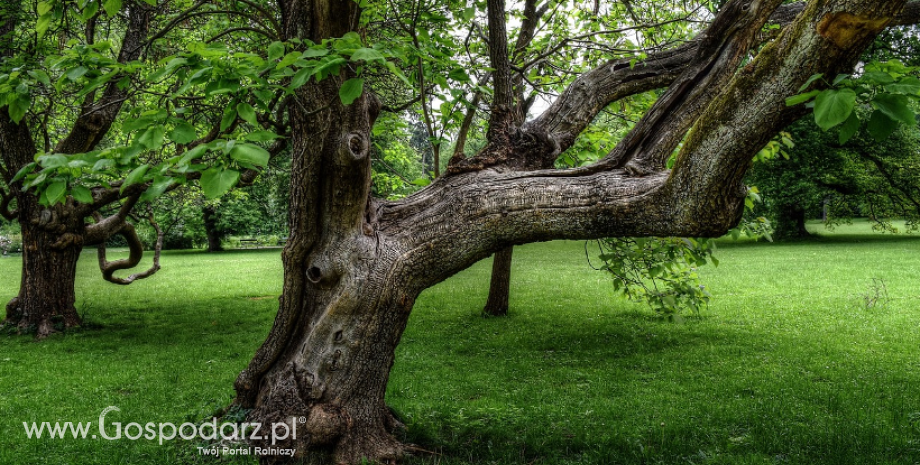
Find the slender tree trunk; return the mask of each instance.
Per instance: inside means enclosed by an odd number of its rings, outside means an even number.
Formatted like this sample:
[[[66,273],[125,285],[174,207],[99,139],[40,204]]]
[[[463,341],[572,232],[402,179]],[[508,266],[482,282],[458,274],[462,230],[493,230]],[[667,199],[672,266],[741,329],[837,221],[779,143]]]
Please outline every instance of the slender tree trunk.
[[[492,316],[503,316],[507,315],[509,308],[509,300],[513,245],[494,253],[490,287],[487,302],[483,310],[484,314]]]
[[[34,195],[23,193],[18,198],[22,233],[23,249],[22,277],[19,294],[6,305],[7,315],[4,324],[14,326],[24,332],[36,332],[37,337],[42,338],[59,329],[78,326],[83,322],[75,308],[75,283],[76,267],[82,247],[82,220],[67,215],[68,208],[64,205],[49,209],[40,207]]]
[[[205,228],[208,245],[207,252],[218,252],[223,250],[222,243],[222,235],[219,231],[217,226],[218,218],[217,212],[215,206],[205,206],[202,211],[203,213],[203,221]]]

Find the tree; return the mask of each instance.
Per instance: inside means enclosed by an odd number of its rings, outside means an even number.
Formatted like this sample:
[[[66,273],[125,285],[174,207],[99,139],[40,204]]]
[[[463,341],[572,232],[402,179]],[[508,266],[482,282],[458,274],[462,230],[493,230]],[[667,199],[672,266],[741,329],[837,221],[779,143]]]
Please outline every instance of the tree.
[[[175,51],[162,39],[175,37],[182,44],[226,36],[243,30],[261,32],[245,43],[263,49],[273,23],[265,8],[251,2],[210,2],[202,1],[181,7],[186,1],[158,6],[155,0],[70,1],[51,0],[36,2],[7,1],[0,8],[0,95],[4,104],[0,116],[0,176],[6,188],[0,186],[0,213],[22,227],[23,265],[19,295],[7,304],[4,324],[27,330],[33,327],[41,338],[58,328],[76,326],[82,322],[75,306],[74,284],[76,265],[83,247],[97,244],[103,278],[119,285],[150,276],[159,269],[157,248],[153,268],[119,279],[114,272],[135,267],[141,260],[144,248],[130,219],[138,207],[163,193],[200,178],[205,193],[215,197],[239,183],[250,183],[271,154],[254,143],[276,140],[274,110],[283,106],[283,90],[262,88],[255,98],[243,98],[239,82],[280,76],[281,70],[254,77],[244,75],[251,61],[213,58],[206,45],[198,49],[199,74],[176,78],[172,73],[186,57],[158,65],[158,59]],[[116,235],[124,238],[132,251],[128,260],[105,261],[105,242]],[[220,19],[218,29],[193,27],[205,16]],[[248,139],[236,140],[241,128],[258,128]],[[185,92],[210,85],[201,95],[186,97]],[[271,146],[271,153],[278,153],[285,145],[281,141]],[[268,28],[269,32],[247,25],[250,20]],[[215,151],[223,152],[223,158],[214,159]],[[157,170],[149,166],[162,162]]]
[[[487,26],[488,62],[492,71],[486,145],[473,156],[450,161],[445,174],[418,192],[393,202],[371,196],[372,138],[375,121],[384,106],[366,83],[374,70],[406,78],[393,61],[417,65],[421,42],[410,35],[379,46],[361,42],[370,28],[389,25],[386,14],[445,22],[451,15],[422,15],[418,4],[341,0],[278,0],[277,15],[262,15],[239,27],[262,31],[261,22],[278,24],[278,35],[259,53],[229,52],[196,41],[195,49],[164,56],[164,66],[154,75],[177,89],[177,98],[208,97],[225,90],[235,98],[214,101],[200,113],[227,122],[216,131],[232,128],[239,118],[272,127],[278,120],[270,101],[282,101],[292,148],[289,239],[282,255],[284,279],[278,314],[266,340],[236,381],[237,405],[248,411],[248,420],[266,424],[296,421],[297,436],[275,443],[334,463],[389,462],[406,451],[391,432],[400,425],[383,400],[394,352],[418,293],[488,256],[512,245],[560,238],[587,239],[614,236],[719,236],[738,223],[748,191],[741,183],[754,155],[781,129],[809,111],[803,104],[787,105],[787,98],[811,89],[821,91],[828,83],[812,76],[849,73],[873,38],[888,25],[916,22],[920,16],[920,4],[903,0],[817,0],[780,6],[783,0],[733,0],[726,2],[696,39],[640,55],[616,56],[574,78],[542,114],[527,122],[518,117],[514,94],[515,75],[530,69],[511,66],[504,0],[479,1]],[[590,166],[566,170],[550,168],[608,105],[629,96],[667,86],[645,117],[603,158]],[[225,192],[242,170],[220,159],[202,173],[202,187]],[[231,84],[223,74],[199,88],[184,85],[200,70],[236,60],[239,55],[250,64],[231,69],[239,79]],[[162,165],[139,163],[133,170],[181,174],[201,152],[192,152]],[[26,125],[11,120],[0,126],[0,134],[20,134],[19,153],[32,156]],[[244,137],[207,142],[215,157],[231,154]],[[42,175],[34,171],[27,180],[46,196],[59,197],[58,188],[35,181]],[[456,0],[440,3],[466,22],[467,3]],[[413,82],[424,95],[432,89],[420,72]],[[259,120],[250,111],[254,103],[268,115]],[[169,113],[166,123],[179,126],[182,118]],[[244,78],[255,96],[239,91]],[[6,108],[18,114],[18,98]],[[217,53],[222,60],[206,59],[203,53]],[[769,20],[781,28],[763,30]],[[144,177],[152,190],[158,180]]]
[[[911,168],[917,164],[920,153],[920,136],[916,127],[904,127],[882,141],[875,140],[864,127],[847,144],[839,144],[837,135],[821,131],[812,121],[802,120],[789,127],[789,132],[795,142],[795,147],[787,150],[787,157],[777,157],[754,166],[747,179],[750,184],[759,186],[767,213],[775,227],[775,236],[780,238],[805,237],[809,235],[805,225],[806,219],[827,216],[826,220],[862,216],[870,218],[878,227],[890,229],[889,218],[907,219],[913,225],[920,216],[920,186]]]
[[[330,453],[332,462],[390,461],[405,451],[390,432],[399,425],[383,401],[394,352],[416,297],[423,290],[508,245],[560,238],[595,238],[607,236],[718,236],[738,222],[746,195],[742,180],[753,156],[782,128],[808,112],[802,105],[786,106],[786,98],[823,84],[811,76],[849,73],[874,36],[888,24],[911,21],[912,16],[890,21],[905,8],[906,1],[820,0],[780,7],[781,1],[728,1],[697,40],[635,60],[631,58],[612,60],[579,76],[541,116],[522,125],[515,116],[504,1],[486,1],[493,93],[486,146],[474,156],[449,164],[446,174],[421,191],[393,203],[370,197],[370,134],[381,105],[369,91],[344,106],[338,93],[355,76],[353,67],[296,90],[301,105],[290,106],[293,149],[290,239],[283,255],[285,277],[279,312],[267,339],[236,383],[238,405],[251,410],[248,419],[268,423],[304,416],[307,423],[296,425],[301,436],[286,443],[302,453]],[[602,161],[580,170],[541,169],[565,151],[603,108],[622,97],[661,86],[669,88],[630,133]],[[361,29],[360,8],[353,2],[280,1],[285,39],[307,39],[316,44]],[[772,15],[785,26],[761,49],[762,28]],[[680,147],[673,169],[666,171],[666,161]],[[916,4],[906,12],[916,16]]]

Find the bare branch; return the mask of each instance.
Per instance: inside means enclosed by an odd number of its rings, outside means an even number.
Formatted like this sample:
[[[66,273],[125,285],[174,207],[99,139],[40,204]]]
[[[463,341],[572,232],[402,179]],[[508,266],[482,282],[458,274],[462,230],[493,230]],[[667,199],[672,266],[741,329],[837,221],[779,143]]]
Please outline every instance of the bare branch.
[[[18,209],[10,209],[10,204],[15,197],[15,195],[11,192],[7,192],[0,186],[0,216],[2,216],[9,221],[15,221],[18,217]]]
[[[568,43],[602,35],[615,34],[626,32],[663,26],[671,23],[688,21],[689,15],[687,16],[657,23],[648,23],[624,28],[591,32],[575,36],[563,38],[559,43],[537,56],[518,68],[519,72],[524,72],[536,64],[555,54],[564,48]]]
[[[421,100],[421,93],[417,95],[417,96],[410,100],[401,104],[395,106],[385,105],[381,105],[381,111],[393,113],[398,113],[404,111],[413,105]]]
[[[95,223],[87,226],[84,237],[84,243],[87,245],[104,244],[106,240],[115,235],[122,229],[131,211],[140,199],[140,193],[136,193],[126,199],[117,213],[104,219],[98,212],[94,213]],[[105,205],[100,205],[93,210],[95,210]]]
[[[460,127],[456,141],[454,151],[448,163],[449,167],[460,163],[464,158],[465,147],[469,131],[470,131],[477,109],[481,99],[481,93],[476,91],[468,108]]]
[[[165,26],[142,43],[137,46],[140,47],[145,47],[164,36],[183,20],[188,19],[189,15],[205,4],[209,2],[209,0],[200,0],[176,17]]]
[[[234,28],[228,29],[214,36],[206,41],[210,43],[226,35],[237,32],[243,31],[254,32],[263,36],[270,39],[277,39],[276,35],[266,30],[252,27],[238,27]]]
[[[159,260],[162,248],[164,235],[161,229],[154,219],[152,212],[148,212],[148,220],[157,232],[157,240],[155,246],[152,266],[144,272],[132,274],[124,279],[113,276],[116,271],[137,267],[143,257],[143,245],[133,225],[129,223],[124,223],[117,233],[126,239],[129,247],[129,258],[108,262],[106,258],[106,247],[103,241],[98,247],[97,252],[99,267],[105,280],[120,285],[128,285],[137,280],[149,277],[156,273],[160,268]]]

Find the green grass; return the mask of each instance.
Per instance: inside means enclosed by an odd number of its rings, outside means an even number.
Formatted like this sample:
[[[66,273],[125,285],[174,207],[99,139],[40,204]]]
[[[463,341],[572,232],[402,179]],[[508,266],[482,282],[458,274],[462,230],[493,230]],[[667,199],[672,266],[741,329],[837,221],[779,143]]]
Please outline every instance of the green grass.
[[[409,460],[412,465],[507,464],[884,464],[920,464],[920,237],[865,234],[865,224],[854,224],[810,241],[775,244],[719,242],[720,267],[701,271],[714,298],[707,311],[672,322],[660,319],[641,305],[616,299],[606,278],[586,265],[582,242],[557,242],[516,247],[509,318],[484,318],[479,315],[486,296],[490,264],[482,262],[421,295],[399,348],[387,398],[408,425],[407,440],[436,453]],[[162,446],[153,441],[27,440],[22,421],[94,421],[104,407],[116,404],[122,411],[108,414],[109,421],[164,422],[200,421],[232,399],[232,382],[268,331],[281,283],[277,249],[216,254],[166,253],[160,274],[124,289],[100,281],[89,254],[80,263],[77,304],[86,312],[89,327],[37,343],[25,336],[0,336],[0,464],[180,463],[196,456],[193,445],[178,441]],[[17,259],[0,259],[0,301],[13,295],[18,279]],[[864,297],[874,295],[881,279],[890,298],[869,308]]]

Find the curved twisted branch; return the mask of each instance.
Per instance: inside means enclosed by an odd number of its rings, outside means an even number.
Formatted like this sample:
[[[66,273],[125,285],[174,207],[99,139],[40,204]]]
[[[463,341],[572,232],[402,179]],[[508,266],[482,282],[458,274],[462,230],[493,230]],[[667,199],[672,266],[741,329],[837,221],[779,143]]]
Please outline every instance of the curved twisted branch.
[[[104,240],[99,246],[97,251],[99,266],[105,280],[120,285],[128,285],[137,280],[149,277],[156,273],[160,268],[159,262],[164,236],[163,232],[155,220],[152,211],[148,213],[148,220],[157,232],[157,240],[155,246],[152,266],[144,272],[132,274],[124,279],[113,276],[116,271],[137,267],[143,257],[143,245],[133,225],[125,222],[117,233],[127,240],[130,252],[128,258],[109,262],[106,258],[106,246]]]
[[[18,209],[10,209],[9,206],[12,200],[15,199],[15,195],[12,192],[8,193],[4,190],[0,188],[0,216],[1,216],[9,221],[15,221],[18,217]]]

